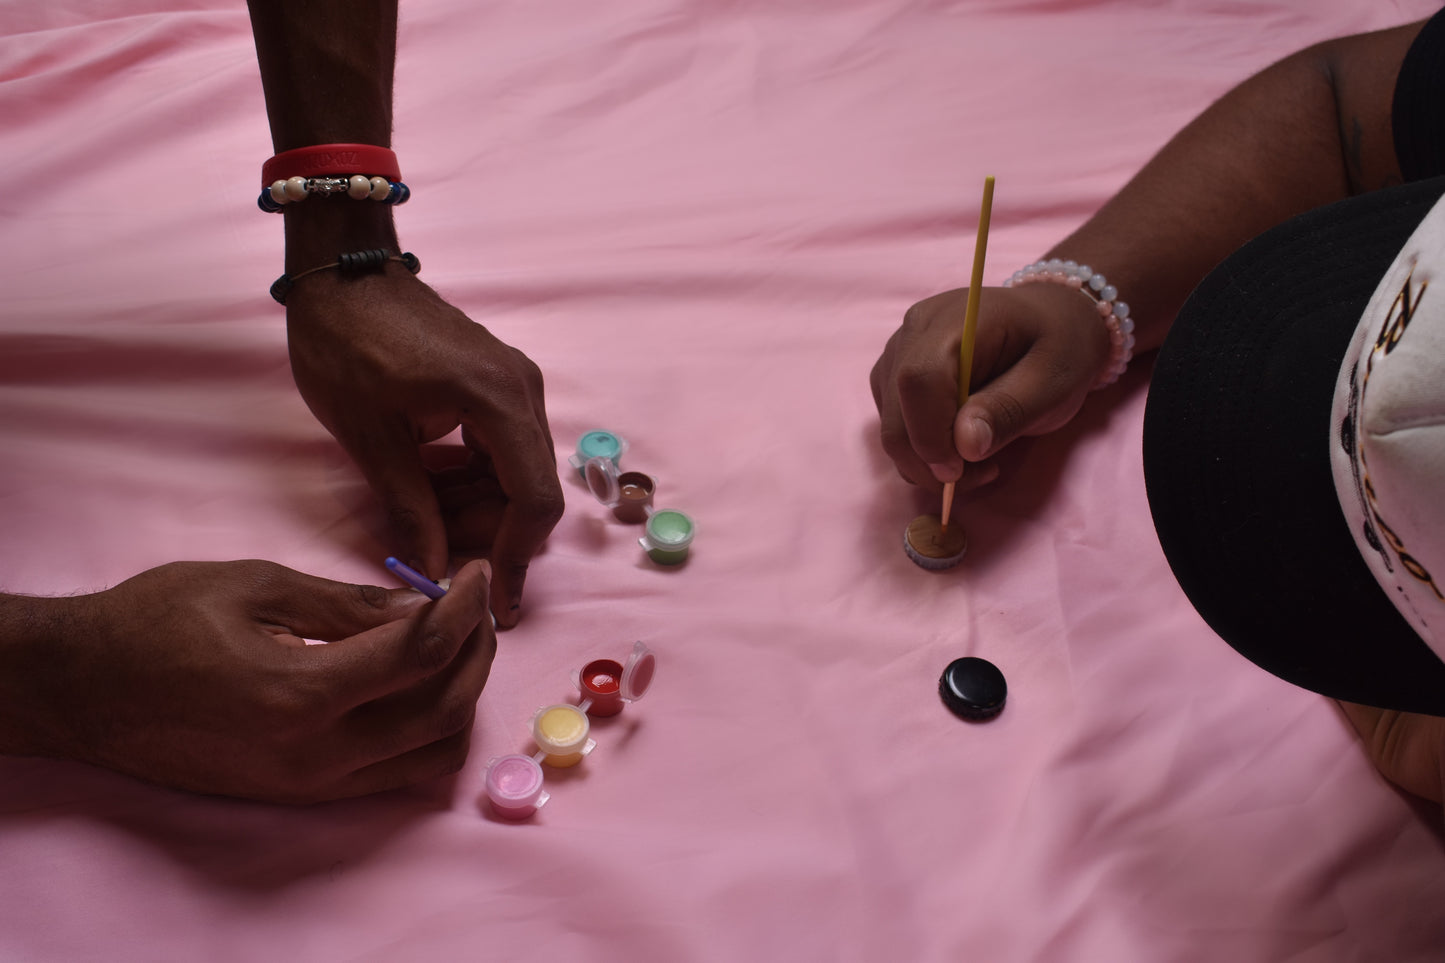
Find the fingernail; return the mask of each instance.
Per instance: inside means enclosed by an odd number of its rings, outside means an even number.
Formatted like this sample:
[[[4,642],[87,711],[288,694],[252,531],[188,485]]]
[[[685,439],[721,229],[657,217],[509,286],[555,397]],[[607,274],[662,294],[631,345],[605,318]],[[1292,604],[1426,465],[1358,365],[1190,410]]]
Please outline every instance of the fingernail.
[[[930,464],[929,467],[933,475],[938,481],[946,483],[956,481],[961,477],[962,471],[961,466],[956,465],[936,464]]]
[[[973,417],[965,420],[960,427],[957,447],[967,460],[981,460],[988,456],[993,442],[993,433],[990,425],[981,418]]]

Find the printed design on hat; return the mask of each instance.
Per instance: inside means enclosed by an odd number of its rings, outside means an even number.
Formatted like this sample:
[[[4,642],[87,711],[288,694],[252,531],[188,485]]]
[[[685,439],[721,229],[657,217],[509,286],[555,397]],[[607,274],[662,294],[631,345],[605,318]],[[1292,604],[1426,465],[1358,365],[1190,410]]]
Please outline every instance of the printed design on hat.
[[[1366,542],[1377,554],[1388,572],[1395,573],[1394,559],[1417,581],[1428,587],[1437,599],[1445,602],[1445,597],[1424,565],[1412,556],[1404,540],[1384,519],[1370,477],[1365,451],[1358,432],[1359,410],[1377,359],[1388,356],[1402,340],[1429,287],[1429,281],[1415,283],[1413,264],[1392,301],[1370,350],[1365,354],[1363,376],[1357,377],[1358,363],[1351,373],[1347,411],[1341,423],[1341,443],[1350,460],[1356,494],[1364,511],[1362,532]]]
[[[1437,657],[1445,661],[1445,594],[1435,579],[1445,579],[1445,396],[1445,200],[1437,200],[1401,248],[1375,288],[1356,325],[1336,380],[1327,440],[1332,478],[1340,508],[1360,557],[1395,608]]]

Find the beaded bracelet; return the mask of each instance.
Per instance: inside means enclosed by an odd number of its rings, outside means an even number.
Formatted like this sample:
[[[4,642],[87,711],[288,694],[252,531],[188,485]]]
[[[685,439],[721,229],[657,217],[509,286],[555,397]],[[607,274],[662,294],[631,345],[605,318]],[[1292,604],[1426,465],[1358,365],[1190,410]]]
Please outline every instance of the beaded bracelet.
[[[369,249],[363,251],[339,254],[337,261],[306,270],[293,275],[282,274],[270,287],[270,295],[280,304],[285,305],[287,297],[296,281],[305,276],[325,270],[336,268],[344,275],[352,276],[380,270],[387,261],[399,261],[414,275],[420,271],[420,260],[409,251],[395,256],[387,249]]]
[[[1114,383],[1123,372],[1131,358],[1135,341],[1133,320],[1129,317],[1130,309],[1128,304],[1117,299],[1117,289],[1108,283],[1104,275],[1074,261],[1055,258],[1032,263],[1017,271],[1003,283],[1004,288],[1031,282],[1047,282],[1060,283],[1080,291],[1090,298],[1108,328],[1111,345],[1111,357],[1107,367],[1093,387],[1097,390]]]
[[[314,194],[325,197],[344,192],[350,199],[371,200],[394,205],[406,203],[410,196],[410,189],[403,183],[390,181],[382,177],[368,177],[362,173],[348,176],[332,177],[305,177],[297,176],[275,181],[258,196],[258,205],[261,210],[270,213],[280,213],[286,204],[300,201]]]

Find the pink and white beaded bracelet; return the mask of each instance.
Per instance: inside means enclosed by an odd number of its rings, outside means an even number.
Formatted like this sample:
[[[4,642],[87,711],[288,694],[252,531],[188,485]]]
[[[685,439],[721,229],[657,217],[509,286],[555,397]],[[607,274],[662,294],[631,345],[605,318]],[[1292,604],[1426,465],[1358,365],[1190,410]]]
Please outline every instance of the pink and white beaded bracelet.
[[[1114,383],[1123,372],[1132,356],[1132,350],[1135,344],[1134,327],[1128,304],[1117,299],[1118,293],[1115,287],[1109,284],[1104,275],[1074,261],[1054,258],[1032,263],[1017,271],[1003,283],[1003,287],[1012,287],[1023,283],[1046,282],[1059,283],[1081,291],[1093,301],[1109,332],[1111,347],[1111,357],[1107,367],[1093,387],[1097,390]]]

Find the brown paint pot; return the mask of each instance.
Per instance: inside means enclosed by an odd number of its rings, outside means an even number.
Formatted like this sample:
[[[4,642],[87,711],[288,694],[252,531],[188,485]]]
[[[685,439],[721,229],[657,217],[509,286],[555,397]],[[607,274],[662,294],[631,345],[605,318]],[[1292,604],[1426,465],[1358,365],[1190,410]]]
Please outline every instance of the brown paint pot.
[[[612,507],[614,516],[625,523],[636,524],[645,523],[652,508],[657,484],[652,477],[641,472],[629,471],[621,474],[618,479],[619,489],[618,503]]]
[[[583,472],[589,488],[600,503],[612,509],[614,516],[622,522],[633,524],[644,524],[651,513],[656,489],[656,480],[642,472],[632,471],[619,473],[616,465],[610,458],[598,456],[591,459],[584,465]]]

